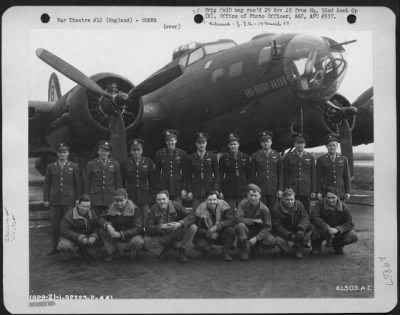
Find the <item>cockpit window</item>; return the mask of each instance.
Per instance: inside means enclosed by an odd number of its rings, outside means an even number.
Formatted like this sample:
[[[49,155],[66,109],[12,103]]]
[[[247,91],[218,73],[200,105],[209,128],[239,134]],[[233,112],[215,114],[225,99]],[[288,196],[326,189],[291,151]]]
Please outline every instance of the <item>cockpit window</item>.
[[[227,49],[237,46],[235,42],[231,40],[219,40],[221,41],[210,43],[202,44],[195,42],[190,43],[186,45],[179,46],[173,53],[173,59],[180,58],[178,63],[183,66],[187,66],[192,64],[201,59],[206,55],[214,54]],[[208,63],[207,69],[210,65]]]
[[[231,41],[227,41],[229,42],[219,42],[207,44],[204,45],[204,49],[206,54],[211,54],[231,48],[237,46],[235,42]]]
[[[186,66],[188,58],[188,55],[186,55],[179,60],[179,64],[184,67]]]
[[[189,65],[199,60],[204,56],[204,52],[202,48],[201,47],[190,53],[189,57],[188,64]]]

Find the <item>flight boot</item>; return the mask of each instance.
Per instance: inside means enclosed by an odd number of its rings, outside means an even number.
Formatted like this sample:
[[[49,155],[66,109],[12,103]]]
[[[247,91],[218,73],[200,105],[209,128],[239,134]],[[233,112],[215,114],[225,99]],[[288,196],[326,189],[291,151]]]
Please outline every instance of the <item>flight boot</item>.
[[[229,249],[227,248],[223,248],[223,257],[224,261],[229,262],[231,262],[233,259],[230,254],[229,251]]]
[[[136,248],[132,248],[131,250],[130,248],[129,254],[129,258],[131,261],[135,261],[138,255],[138,252]]]
[[[240,260],[243,261],[248,261],[249,259],[249,246],[247,240],[239,240],[240,256]]]
[[[332,240],[332,247],[335,253],[335,254],[339,255],[343,255],[344,254],[343,249],[344,245],[343,241],[339,240],[335,238],[335,239]]]
[[[339,255],[343,255],[344,253],[343,249],[343,245],[334,245],[333,248],[335,252],[335,254]]]
[[[295,256],[297,259],[301,259],[303,258],[302,247],[303,246],[296,246],[295,251]]]
[[[164,248],[162,250],[158,257],[159,259],[163,259],[167,256],[167,252],[168,253],[170,249],[170,245],[166,244],[162,247]]]
[[[321,250],[322,244],[322,242],[320,241],[312,241],[312,249],[310,253],[311,255],[316,256],[321,254],[322,248]]]
[[[179,253],[179,261],[182,263],[187,263],[189,260],[187,256],[185,254],[185,250],[184,248],[180,248],[178,249]]]
[[[291,252],[291,248],[286,240],[280,237],[277,237],[276,242],[277,247],[280,249],[280,254],[282,255],[287,254]]]

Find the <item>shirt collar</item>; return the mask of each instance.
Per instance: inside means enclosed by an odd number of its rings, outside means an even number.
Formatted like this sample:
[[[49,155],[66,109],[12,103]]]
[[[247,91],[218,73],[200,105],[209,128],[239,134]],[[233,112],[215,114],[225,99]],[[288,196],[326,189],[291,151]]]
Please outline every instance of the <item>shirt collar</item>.
[[[89,210],[87,218],[86,217],[80,215],[77,207],[75,207],[74,206],[72,215],[73,219],[82,219],[87,220],[88,217],[90,219],[92,219],[92,215],[91,210]]]
[[[172,201],[170,199],[168,202],[168,206],[166,210],[161,209],[157,204],[157,207],[160,212],[164,212],[165,211],[169,213],[170,214],[175,213],[176,211],[175,207]]]
[[[282,201],[282,200],[279,201],[280,207],[282,210],[282,212],[287,213],[291,213],[297,210],[297,204],[295,200],[293,207],[290,208],[284,205]]]
[[[325,197],[324,202],[324,209],[332,211],[336,211],[334,210],[341,212],[343,209],[343,205],[341,201],[341,200],[338,199],[336,204],[337,205],[333,206],[328,205],[327,199]]]

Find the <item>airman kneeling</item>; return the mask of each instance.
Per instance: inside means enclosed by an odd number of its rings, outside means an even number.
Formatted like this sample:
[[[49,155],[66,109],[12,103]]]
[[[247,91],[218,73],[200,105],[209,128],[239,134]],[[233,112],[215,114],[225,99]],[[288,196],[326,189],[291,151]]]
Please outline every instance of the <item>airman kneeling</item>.
[[[223,259],[228,262],[233,261],[230,252],[235,236],[234,223],[235,225],[235,219],[232,208],[226,201],[218,199],[218,192],[213,190],[206,193],[206,201],[200,204],[195,211],[196,221],[198,228],[197,234],[194,239],[194,245],[196,249],[202,252],[204,256],[208,256],[210,249],[214,244],[223,245]]]
[[[240,259],[243,261],[247,261],[250,247],[252,248],[254,253],[256,253],[259,245],[267,247],[274,247],[276,243],[275,237],[272,234],[272,227],[270,211],[266,205],[261,202],[261,188],[254,184],[249,184],[247,187],[248,191],[247,194],[247,198],[243,200],[239,203],[238,210],[236,215],[238,224],[235,227],[238,239],[238,243],[240,250]]]
[[[109,207],[105,214],[99,219],[99,233],[103,241],[107,256],[105,257],[105,261],[110,261],[119,254],[128,254],[133,261],[136,257],[137,251],[143,247],[144,243],[143,236],[142,214],[137,206],[129,199],[128,201],[127,192],[123,187],[116,190],[114,197],[114,202]]]
[[[272,222],[274,234],[276,234],[276,242],[282,253],[290,252],[289,241],[293,243],[295,250],[295,256],[299,259],[303,258],[302,250],[308,239],[311,233],[311,229],[309,215],[300,201],[296,200],[294,191],[290,188],[284,190],[281,201],[277,202],[272,212]]]
[[[169,250],[174,247],[179,250],[179,258],[180,262],[185,263],[189,260],[185,253],[185,248],[190,245],[197,230],[197,226],[193,224],[195,220],[193,213],[184,207],[178,202],[169,199],[169,192],[166,190],[161,190],[156,193],[156,203],[150,209],[146,225],[146,235],[145,239],[146,243],[146,248],[150,250],[154,249],[158,250],[161,245],[162,248],[158,258],[165,258]]]
[[[331,244],[336,254],[343,254],[343,247],[346,245],[357,242],[359,235],[353,231],[354,225],[352,221],[352,217],[345,203],[340,200],[338,189],[330,185],[326,190],[326,194],[325,198],[317,203],[312,212],[311,219],[313,232],[312,233],[312,250],[311,254],[316,255],[321,254],[321,245],[324,240]]]
[[[62,255],[64,260],[68,260],[74,257],[80,256],[88,256],[95,258],[98,253],[99,242],[98,241],[99,237],[97,231],[97,219],[95,214],[91,209],[90,197],[87,195],[82,195],[79,199],[76,206],[67,212],[61,221],[60,228],[61,235],[58,244],[57,249]]]

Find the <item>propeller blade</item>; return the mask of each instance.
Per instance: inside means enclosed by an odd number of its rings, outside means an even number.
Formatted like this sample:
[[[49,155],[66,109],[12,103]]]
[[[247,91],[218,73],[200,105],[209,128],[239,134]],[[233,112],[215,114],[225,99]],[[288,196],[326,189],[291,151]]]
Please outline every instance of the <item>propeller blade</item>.
[[[118,112],[111,116],[110,117],[110,123],[109,127],[110,131],[110,141],[113,149],[112,154],[114,159],[120,162],[124,161],[127,157],[126,134],[123,118],[121,112]]]
[[[354,174],[353,171],[354,166],[353,151],[352,136],[351,129],[347,120],[344,120],[340,127],[340,139],[341,151],[343,155],[347,157],[349,163],[350,173],[351,178]]]
[[[353,104],[358,110],[357,118],[357,122],[352,132],[353,140],[353,145],[368,144],[374,142],[374,126],[373,115],[374,111],[373,96],[373,88],[371,87],[359,96]]]
[[[104,96],[110,99],[113,97],[105,91],[95,82],[76,68],[57,56],[42,48],[38,48],[36,51],[36,55],[43,61],[73,81],[82,86],[86,88],[94,93]]]
[[[183,73],[182,68],[178,63],[176,65],[160,71],[156,73],[148,78],[131,90],[129,94],[129,98],[136,98],[150,93],[167,84],[179,76]]]

